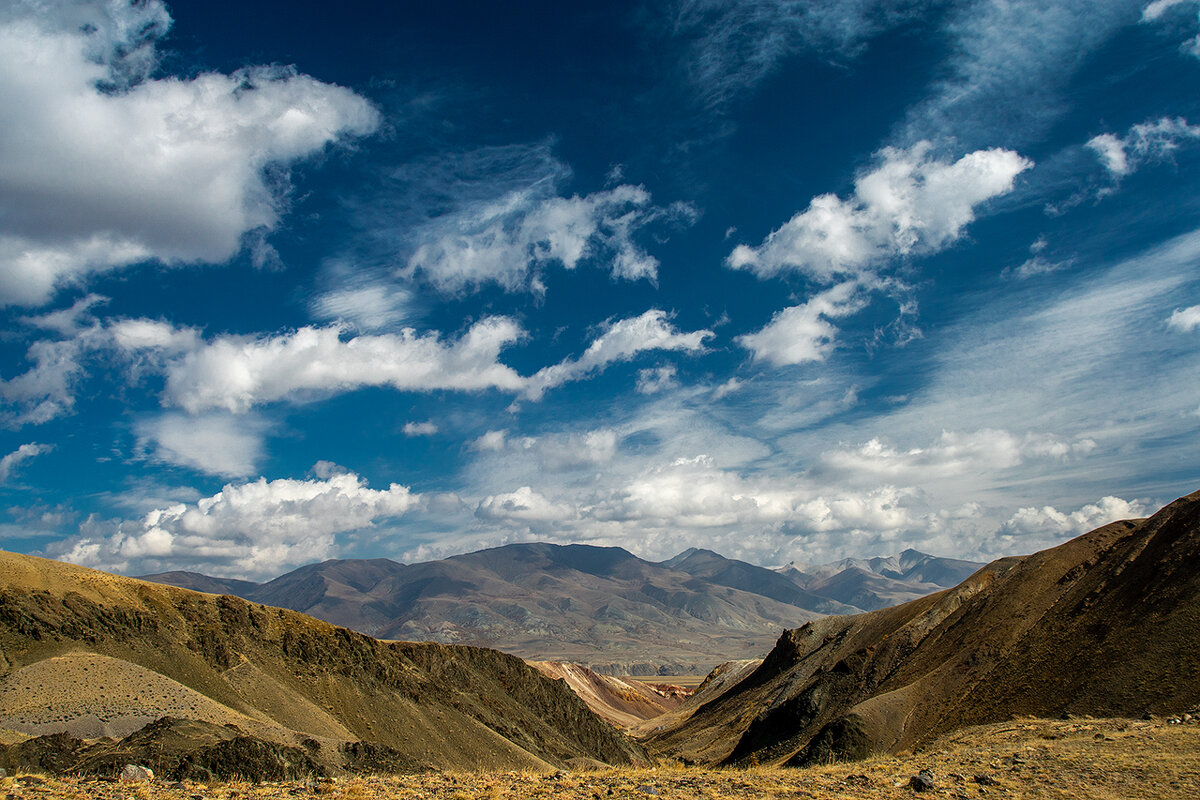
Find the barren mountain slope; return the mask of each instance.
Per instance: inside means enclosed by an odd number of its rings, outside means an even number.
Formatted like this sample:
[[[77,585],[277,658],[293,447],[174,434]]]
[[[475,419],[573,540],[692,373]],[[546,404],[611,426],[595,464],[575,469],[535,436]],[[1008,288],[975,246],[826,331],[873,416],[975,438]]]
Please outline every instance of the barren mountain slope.
[[[495,651],[433,644],[385,643],[291,611],[129,579],[33,557],[0,553],[0,728],[45,733],[47,726],[104,725],[126,729],[162,704],[162,710],[215,723],[233,722],[257,734],[297,744],[308,738],[333,747],[348,738],[395,748],[398,758],[413,768],[546,768],[579,757],[624,764],[638,757],[641,750],[600,720],[564,685],[545,678],[520,660]],[[104,685],[106,691],[71,689],[86,667],[89,686]]]
[[[564,681],[597,715],[619,728],[628,729],[648,719],[657,717],[678,707],[685,700],[686,694],[676,686],[676,691],[662,691],[636,680],[627,681],[616,677],[601,675],[579,665],[565,662],[531,661],[531,665],[552,679]]]
[[[653,750],[695,761],[744,763],[750,761],[802,764],[908,749],[958,727],[1001,720],[1016,714],[1055,716],[1066,713],[1126,715],[1189,708],[1200,702],[1200,551],[1200,496],[1199,492],[1170,505],[1148,520],[1113,523],[1058,547],[1028,557],[997,560],[955,588],[896,607],[848,617],[827,617],[786,633],[760,668],[730,691],[701,708],[688,721],[666,727],[649,740]]]

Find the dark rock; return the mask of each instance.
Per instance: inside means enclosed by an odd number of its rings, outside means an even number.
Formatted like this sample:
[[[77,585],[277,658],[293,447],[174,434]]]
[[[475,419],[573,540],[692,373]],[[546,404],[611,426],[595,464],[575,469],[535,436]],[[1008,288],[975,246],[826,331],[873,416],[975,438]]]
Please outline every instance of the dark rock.
[[[342,745],[341,752],[345,758],[344,768],[348,771],[358,773],[380,772],[387,773],[415,773],[429,769],[427,765],[384,745],[359,741],[357,742],[348,742]]]
[[[986,774],[976,774],[973,779],[975,783],[984,786],[995,786],[999,785],[998,781]]]
[[[936,789],[932,774],[928,770],[923,770],[917,774],[911,777],[908,786],[915,791],[921,792],[924,791],[932,791]]]
[[[875,750],[875,744],[859,717],[854,714],[837,719],[823,727],[804,748],[786,762],[786,766],[804,767],[844,761],[862,760],[870,756]]]
[[[5,747],[0,747],[0,762],[6,768],[15,772],[19,770],[57,774],[61,774],[72,768],[87,747],[83,741],[66,733],[57,733],[38,737]]]
[[[210,775],[220,779],[242,779],[255,782],[299,779],[323,771],[302,749],[244,736],[238,736],[230,740],[187,754],[174,772],[177,778],[203,779]]]

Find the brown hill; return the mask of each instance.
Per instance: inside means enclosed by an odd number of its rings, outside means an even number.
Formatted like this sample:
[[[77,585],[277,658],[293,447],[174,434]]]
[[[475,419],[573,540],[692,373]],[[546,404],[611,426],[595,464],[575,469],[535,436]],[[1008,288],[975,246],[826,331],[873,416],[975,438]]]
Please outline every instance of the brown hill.
[[[564,681],[588,706],[596,714],[618,728],[628,729],[646,720],[657,717],[678,707],[690,693],[676,687],[657,687],[635,680],[627,681],[617,677],[601,675],[580,665],[565,662],[531,661],[531,665],[552,679]]]
[[[335,765],[346,763],[346,746],[386,749],[393,761],[414,768],[476,769],[545,769],[581,758],[610,763],[628,763],[640,757],[640,749],[595,716],[564,684],[547,679],[516,657],[478,648],[432,644],[387,643],[287,610],[267,607],[229,596],[214,596],[121,577],[33,557],[0,552],[0,728],[31,734],[58,731],[123,735],[164,714],[188,717],[215,728],[234,723],[244,733],[288,747],[313,747],[319,762]]]
[[[999,721],[1015,715],[1058,716],[1065,714],[1126,715],[1194,708],[1200,698],[1200,500],[1200,492],[1176,501],[1148,520],[1112,523],[1058,547],[1026,557],[995,561],[953,589],[892,608],[846,617],[828,617],[785,633],[759,669],[687,719],[667,726],[648,741],[652,750],[695,762],[805,764],[910,749],[961,726]]]

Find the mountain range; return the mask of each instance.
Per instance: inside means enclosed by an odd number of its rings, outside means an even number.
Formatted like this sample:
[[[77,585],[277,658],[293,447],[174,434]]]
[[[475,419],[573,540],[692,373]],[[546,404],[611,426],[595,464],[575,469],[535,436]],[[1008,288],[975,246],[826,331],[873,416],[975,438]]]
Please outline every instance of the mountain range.
[[[763,656],[782,631],[829,614],[850,614],[919,597],[952,586],[983,565],[908,551],[897,556],[798,570],[774,570],[725,557],[708,550],[692,549],[662,563],[643,560],[621,548],[530,543],[517,544],[411,565],[385,559],[328,561],[300,568],[262,584],[182,572],[147,575],[143,579],[204,592],[235,595],[263,604],[293,609],[378,638],[464,644],[496,648],[529,659],[579,663],[601,674],[704,674],[722,661]]]
[[[1022,717],[1125,717],[1171,713],[1182,721],[1200,715],[1200,496],[1199,491],[1168,505],[1149,519],[1113,522],[1047,551],[993,561],[952,588],[873,612],[820,616],[782,634],[765,659],[728,662],[714,670],[689,698],[667,686],[639,686],[562,664],[531,665],[508,653],[468,646],[378,640],[295,611],[113,575],[44,559],[0,552],[0,768],[116,775],[126,763],[145,762],[165,775],[196,780],[238,776],[264,780],[350,772],[446,770],[540,770],[644,763],[649,757],[698,764],[804,766],[903,751],[916,752],[949,731]],[[579,591],[581,607],[610,582],[642,580],[644,596],[656,596],[667,579],[621,549],[532,546],[473,554],[479,579],[506,572],[532,588],[591,574],[595,580]],[[793,577],[694,550],[655,567],[685,585],[684,575],[724,599],[699,608],[727,613],[736,592],[792,608],[785,600],[808,597]],[[818,582],[852,569],[935,577],[939,565],[905,554],[873,566],[796,570]],[[329,565],[314,565],[308,577],[318,599],[329,597]],[[604,723],[588,705],[629,730],[636,741]],[[761,579],[760,594],[734,588],[749,579]],[[1102,759],[1106,736],[1084,742]],[[379,576],[402,565],[368,562]]]

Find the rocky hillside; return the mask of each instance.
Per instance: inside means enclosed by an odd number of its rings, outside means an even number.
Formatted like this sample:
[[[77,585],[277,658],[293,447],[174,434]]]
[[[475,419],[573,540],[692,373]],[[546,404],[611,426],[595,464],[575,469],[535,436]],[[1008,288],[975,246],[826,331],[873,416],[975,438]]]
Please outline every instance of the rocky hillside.
[[[308,565],[262,585],[178,572],[150,576],[146,579],[203,591],[234,594],[262,603],[296,610],[381,638],[471,644],[497,648],[530,659],[575,662],[604,674],[705,674],[715,665],[732,658],[762,657],[781,632],[826,614],[853,613],[864,609],[809,589],[791,575],[723,557],[710,551],[693,549],[662,563],[647,562],[620,548],[535,543],[512,545],[409,566],[388,560],[337,560]],[[905,600],[952,585],[960,578],[940,585],[918,580],[895,580],[887,579],[891,597]],[[843,580],[837,591],[878,603],[881,593],[857,592]]]
[[[192,719],[211,727],[234,726],[249,738],[303,750],[315,762],[332,766],[346,765],[356,748],[375,748],[394,764],[411,769],[548,769],[579,759],[619,764],[640,758],[641,749],[595,716],[563,683],[550,680],[515,657],[485,649],[434,644],[388,643],[288,610],[268,607],[229,596],[215,596],[116,576],[33,557],[0,552],[0,728],[23,733],[128,736],[163,715]]]
[[[955,588],[899,606],[858,615],[825,618],[785,633],[760,667],[726,693],[655,733],[648,742],[653,751],[696,762],[809,764],[910,749],[958,727],[1007,719],[1015,715],[1138,715],[1194,708],[1200,699],[1200,531],[1199,492],[1172,503],[1150,519],[1115,523],[1033,556],[996,561]]]

